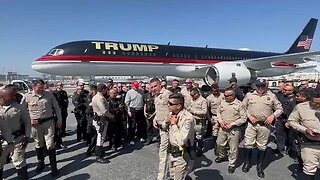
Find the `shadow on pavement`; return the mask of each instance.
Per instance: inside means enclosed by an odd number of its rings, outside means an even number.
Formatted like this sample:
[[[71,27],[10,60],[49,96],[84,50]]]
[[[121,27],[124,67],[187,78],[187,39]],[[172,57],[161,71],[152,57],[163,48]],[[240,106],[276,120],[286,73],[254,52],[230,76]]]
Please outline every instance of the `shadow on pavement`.
[[[194,171],[195,177],[196,175],[195,180],[223,180],[223,176],[221,175],[219,170],[211,169],[200,169],[202,170],[198,170]]]

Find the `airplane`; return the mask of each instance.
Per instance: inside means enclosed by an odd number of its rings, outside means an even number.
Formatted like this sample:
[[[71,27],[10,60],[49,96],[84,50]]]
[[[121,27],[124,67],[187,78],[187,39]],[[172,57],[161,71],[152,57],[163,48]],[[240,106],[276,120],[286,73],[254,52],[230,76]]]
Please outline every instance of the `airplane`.
[[[195,47],[166,45],[140,43],[107,41],[75,41],[56,46],[45,55],[39,58],[32,63],[32,68],[36,71],[49,74],[64,75],[107,76],[174,76],[184,78],[202,78],[208,86],[215,82],[222,87],[229,87],[228,79],[234,76],[238,79],[238,86],[250,84],[259,77],[277,76],[287,74],[309,68],[314,68],[314,65],[302,65],[305,63],[313,60],[312,57],[319,55],[320,51],[314,52],[309,52],[318,20],[319,19],[311,18],[308,23],[289,49],[289,50],[283,53],[265,52],[254,51]]]

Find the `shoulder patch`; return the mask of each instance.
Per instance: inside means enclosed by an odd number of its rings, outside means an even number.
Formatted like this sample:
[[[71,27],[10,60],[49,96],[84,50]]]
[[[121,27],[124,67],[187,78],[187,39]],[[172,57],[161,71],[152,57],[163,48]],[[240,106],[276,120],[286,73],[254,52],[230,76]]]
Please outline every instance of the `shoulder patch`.
[[[191,122],[189,121],[190,122],[186,122],[185,126],[186,130],[190,130],[191,126]]]

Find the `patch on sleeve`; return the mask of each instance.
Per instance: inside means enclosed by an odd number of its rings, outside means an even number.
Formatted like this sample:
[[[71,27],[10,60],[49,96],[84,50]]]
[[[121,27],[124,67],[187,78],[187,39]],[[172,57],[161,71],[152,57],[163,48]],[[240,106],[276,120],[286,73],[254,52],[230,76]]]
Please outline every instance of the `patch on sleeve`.
[[[191,126],[191,122],[186,122],[185,127],[187,130],[190,130]]]

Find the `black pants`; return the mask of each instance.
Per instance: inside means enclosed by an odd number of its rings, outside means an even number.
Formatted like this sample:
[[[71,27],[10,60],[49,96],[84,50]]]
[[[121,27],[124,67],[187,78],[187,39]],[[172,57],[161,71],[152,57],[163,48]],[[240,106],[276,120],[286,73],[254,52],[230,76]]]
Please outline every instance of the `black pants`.
[[[79,112],[75,112],[75,116],[77,121],[77,140],[80,141],[82,139],[86,140],[86,134],[87,126],[86,113],[81,111]]]
[[[64,135],[65,135],[66,131],[66,120],[68,115],[67,110],[68,109],[62,109],[61,112],[62,119],[61,134]]]
[[[289,150],[290,150],[295,153],[294,154],[296,157],[301,158],[301,145],[299,136],[299,132],[290,127],[289,129],[288,138]]]
[[[283,151],[285,150],[285,146],[289,147],[288,146],[288,131],[289,131],[285,126],[285,122],[284,120],[279,118],[278,120],[277,118],[276,127],[276,132],[275,132],[277,148],[278,150]]]
[[[143,110],[137,110],[130,108],[131,115],[132,115],[129,119],[128,124],[129,122],[129,128],[128,130],[129,140],[134,140],[135,135],[135,131],[138,138],[142,138],[146,139],[147,137],[147,125]],[[136,130],[137,128],[137,132]]]
[[[115,120],[114,121],[110,121],[108,125],[108,131],[107,133],[109,137],[110,143],[110,147],[114,146],[116,148],[120,147],[122,143],[121,140],[122,139],[124,130],[123,125],[123,121],[122,119],[115,116]]]
[[[91,126],[88,126],[87,133],[87,140],[88,146],[87,153],[93,153],[95,152],[97,137],[97,132],[94,126],[93,125],[89,125]]]
[[[154,116],[152,118],[148,118],[146,122],[147,122],[147,134],[148,138],[152,138],[151,139],[154,137],[157,137],[158,139],[159,135],[159,130],[154,128],[153,126],[153,122]]]

